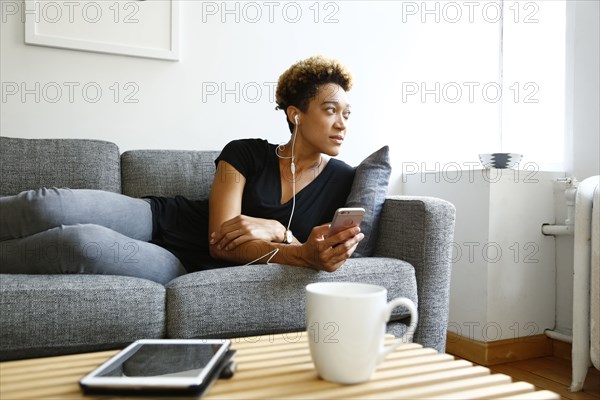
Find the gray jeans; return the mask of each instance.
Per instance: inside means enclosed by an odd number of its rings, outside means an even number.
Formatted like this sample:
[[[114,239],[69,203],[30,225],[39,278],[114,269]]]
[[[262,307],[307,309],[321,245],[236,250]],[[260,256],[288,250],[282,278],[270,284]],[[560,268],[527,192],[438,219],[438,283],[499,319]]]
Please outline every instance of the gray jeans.
[[[111,192],[81,189],[43,189],[24,191],[16,196],[0,197],[0,273],[21,274],[67,274],[71,273],[117,275],[140,277],[164,284],[186,272],[178,258],[165,249],[148,242],[152,235],[152,215],[150,205],[147,201]]]

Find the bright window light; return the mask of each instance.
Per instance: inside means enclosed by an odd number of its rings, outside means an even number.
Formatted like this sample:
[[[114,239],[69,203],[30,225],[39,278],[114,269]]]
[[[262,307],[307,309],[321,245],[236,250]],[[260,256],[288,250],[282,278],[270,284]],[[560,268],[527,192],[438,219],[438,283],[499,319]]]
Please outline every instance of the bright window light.
[[[563,170],[564,164],[565,55],[566,21],[566,5],[564,0],[545,0],[543,1],[505,1],[504,9],[502,78],[504,95],[502,103],[501,148],[503,152],[516,152],[524,155],[523,162],[533,163],[541,170]]]
[[[400,66],[394,79],[386,89],[392,88],[398,95],[396,112],[400,134],[395,145],[401,148],[397,158],[414,170],[428,171],[446,168],[480,168],[478,155],[482,153],[509,152],[524,154],[519,168],[546,170],[562,170],[564,154],[565,6],[565,0],[506,0],[502,1],[406,1],[398,3],[395,17],[401,16],[402,28],[396,41],[391,41],[389,54],[395,54],[395,49],[402,45],[402,51],[388,62]]]

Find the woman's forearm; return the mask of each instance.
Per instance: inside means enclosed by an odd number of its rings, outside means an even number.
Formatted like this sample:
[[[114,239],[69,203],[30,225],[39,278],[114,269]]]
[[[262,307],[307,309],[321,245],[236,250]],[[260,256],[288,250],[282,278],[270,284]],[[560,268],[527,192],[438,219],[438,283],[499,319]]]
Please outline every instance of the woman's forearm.
[[[289,265],[299,266],[314,267],[313,264],[306,255],[304,250],[299,242],[295,241],[291,244],[268,242],[261,240],[251,240],[240,245],[231,250],[220,249],[211,244],[211,256],[218,259],[245,264],[252,262],[261,263],[266,263],[269,259],[272,262]]]
[[[266,263],[270,258],[272,262],[295,266],[309,267],[318,270],[333,272],[343,265],[347,259],[351,256],[359,242],[364,238],[364,234],[360,233],[359,227],[352,227],[326,237],[329,227],[328,223],[314,228],[306,242],[302,244],[296,241],[291,244],[265,241],[261,239],[255,239],[244,242],[230,250],[226,250],[216,244],[210,244],[210,251],[213,258],[221,259],[241,264],[256,263]]]

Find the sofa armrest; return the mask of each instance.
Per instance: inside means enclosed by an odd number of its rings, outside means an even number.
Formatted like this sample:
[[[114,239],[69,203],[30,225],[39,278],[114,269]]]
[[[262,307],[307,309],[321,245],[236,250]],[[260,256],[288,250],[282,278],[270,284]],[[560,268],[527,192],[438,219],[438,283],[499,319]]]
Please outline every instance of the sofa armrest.
[[[396,258],[409,262],[415,269],[417,283],[419,322],[415,334],[414,341],[428,347],[432,347],[441,352],[445,352],[446,335],[448,320],[452,245],[454,236],[455,216],[455,207],[447,201],[431,197],[391,196],[386,199],[379,222],[378,239],[374,255],[378,257],[389,257]]]

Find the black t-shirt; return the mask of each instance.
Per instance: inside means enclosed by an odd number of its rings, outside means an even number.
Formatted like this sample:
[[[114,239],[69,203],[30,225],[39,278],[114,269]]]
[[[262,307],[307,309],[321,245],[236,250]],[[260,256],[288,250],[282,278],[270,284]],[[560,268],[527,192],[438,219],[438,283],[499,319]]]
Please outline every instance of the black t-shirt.
[[[149,196],[153,217],[153,227],[152,242],[168,250],[178,257],[188,272],[217,268],[230,265],[227,261],[215,260],[210,257],[208,246],[208,200],[190,200],[181,196],[170,198]],[[287,227],[292,207],[292,199],[281,205],[281,188],[279,160],[275,152],[277,146],[260,139],[245,139],[229,142],[215,161],[217,165],[220,160],[226,161],[239,171],[246,179],[242,202],[242,214],[258,218],[275,219]],[[330,222],[336,209],[344,206],[354,178],[354,169],[338,159],[330,159],[319,175],[308,185],[296,194],[296,205],[290,228],[296,238],[302,242],[306,241],[313,227]]]
[[[281,205],[281,178],[279,164],[279,159],[276,153],[277,146],[261,139],[242,139],[233,141],[226,145],[217,159],[216,164],[221,160],[228,162],[246,178],[246,183],[243,194],[242,205],[242,214],[258,218],[275,219],[287,228],[292,208],[292,199]],[[330,222],[336,209],[344,206],[351,187],[354,176],[354,168],[339,160],[332,158],[316,178],[296,194],[296,204],[290,228],[297,239],[301,242],[305,242],[314,226]],[[292,178],[291,171],[286,177]]]

